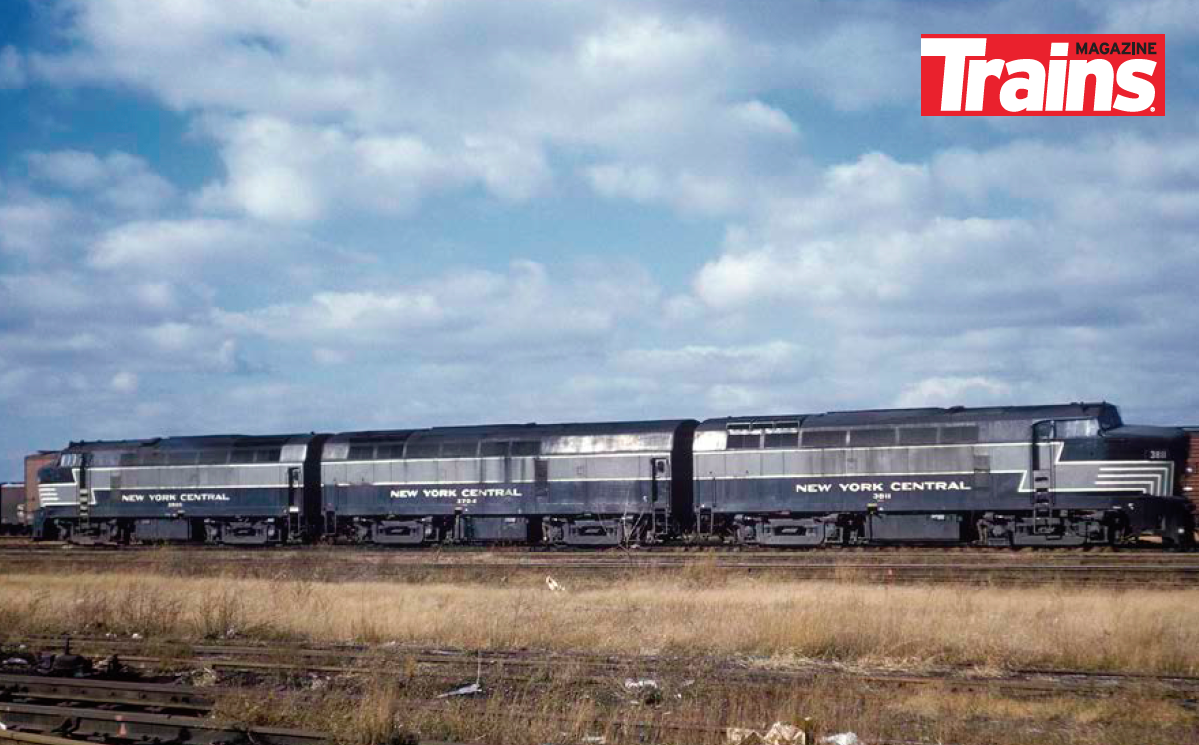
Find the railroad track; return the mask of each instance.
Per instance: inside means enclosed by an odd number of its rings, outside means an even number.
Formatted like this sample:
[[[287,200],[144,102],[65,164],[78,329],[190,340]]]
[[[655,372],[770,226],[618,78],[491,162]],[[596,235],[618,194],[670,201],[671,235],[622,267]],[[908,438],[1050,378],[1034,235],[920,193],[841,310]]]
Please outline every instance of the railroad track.
[[[1162,549],[1158,544],[1146,543],[1115,546],[1101,545],[1074,547],[987,547],[967,545],[932,546],[928,545],[832,545],[813,548],[785,548],[717,543],[677,544],[653,544],[618,547],[591,547],[447,544],[412,546],[385,546],[339,543],[297,544],[263,546],[228,546],[191,543],[169,544],[135,544],[119,546],[71,544],[59,541],[33,541],[29,537],[0,537],[0,551],[42,551],[117,552],[123,553],[156,552],[251,553],[257,555],[276,553],[359,554],[367,555],[480,554],[529,555],[546,557],[565,556],[595,556],[637,554],[682,555],[686,556],[736,554],[792,556],[799,554],[812,556],[875,555],[922,555],[934,557],[957,556],[993,557],[998,556],[1018,557],[1036,555],[1063,557],[1104,556],[1138,556],[1183,557],[1192,552]]]
[[[324,745],[330,738],[324,733],[292,729],[260,727],[243,728],[209,718],[214,703],[211,692],[177,686],[147,683],[0,674],[0,720],[8,733],[66,738],[72,741],[81,740],[167,742],[182,745],[229,745],[246,742],[267,745]],[[27,742],[29,738],[10,738]]]
[[[71,705],[100,707],[113,711],[179,716],[205,716],[211,712],[213,704],[212,693],[172,685],[37,675],[0,674],[0,703],[13,703],[43,705]]]
[[[326,745],[333,739],[325,732],[273,727],[242,728],[198,716],[166,715],[153,711],[152,700],[159,700],[164,707],[172,705],[162,688],[173,688],[174,697],[195,700],[207,694],[196,689],[136,683],[121,684],[121,694],[112,697],[114,686],[104,681],[72,681],[68,684],[58,679],[13,680],[15,676],[0,675],[0,692],[17,686],[42,703],[11,702],[7,696],[0,700],[0,719],[6,726],[0,730],[0,741],[33,745],[76,745],[82,741],[172,743],[178,745]],[[655,741],[668,736],[686,736],[720,740],[727,728],[704,723],[672,720],[669,714],[648,718],[642,712],[620,716],[595,716],[590,724],[600,730],[615,730],[631,734],[638,742]],[[533,722],[554,721],[567,728],[580,724],[578,716],[554,714],[545,710],[506,706],[501,716]],[[405,701],[406,710],[451,711],[459,705],[450,701]],[[875,740],[880,745],[927,745],[908,740]],[[499,714],[477,706],[474,716],[482,720]],[[147,711],[128,711],[137,707],[130,698],[139,697]],[[465,745],[421,739],[420,745]]]
[[[54,551],[0,551],[0,567],[5,571],[159,571],[192,575],[236,573],[247,577],[336,579],[349,578],[458,578],[464,576],[540,572],[574,575],[664,576],[691,571],[771,576],[793,580],[845,581],[900,584],[1081,585],[1119,588],[1152,586],[1166,588],[1199,587],[1199,554],[1072,554],[1067,556],[1008,554],[754,554],[724,553],[691,555],[643,553],[588,554],[438,553],[243,551],[193,551],[166,550],[105,553],[98,563],[96,552],[71,550]]]
[[[814,661],[784,668],[764,667],[760,663],[716,658],[651,656],[521,650],[453,650],[397,645],[369,647],[364,645],[284,646],[242,644],[194,645],[181,642],[72,638],[70,647],[78,653],[100,656],[118,655],[123,665],[153,671],[208,668],[215,671],[253,673],[265,676],[317,674],[332,675],[363,674],[388,676],[413,666],[419,674],[457,680],[484,674],[507,681],[539,680],[547,671],[569,669],[579,681],[602,683],[626,677],[643,678],[663,675],[715,681],[722,685],[771,685],[809,683],[825,676],[891,687],[935,686],[957,690],[988,690],[1024,695],[1104,695],[1134,687],[1167,698],[1199,699],[1199,676],[1122,673],[1053,669],[1014,669],[999,676],[979,677],[970,668],[943,668],[926,674],[853,668]],[[21,640],[28,648],[50,649],[61,646],[63,640],[51,637],[28,637]]]
[[[0,738],[38,745],[68,745],[81,739],[111,742],[168,742],[183,745],[324,745],[330,738],[326,733],[282,728],[240,728],[207,716],[225,689],[147,683],[0,675],[0,718],[13,736]],[[1024,697],[1043,694],[1103,695],[1130,681],[1178,684],[1183,688],[1164,692],[1165,697],[1191,696],[1199,689],[1199,677],[1094,674],[1077,671],[1030,671],[1028,675],[1057,676],[1064,679],[967,680],[946,682],[919,676],[887,674],[856,675],[872,684],[907,685],[939,682],[954,690],[985,690]],[[402,653],[420,657],[422,666],[435,662],[453,668],[446,675],[459,677],[464,667],[474,676],[481,667],[486,688],[513,679],[491,666],[513,669],[550,663],[588,664],[597,668],[598,682],[611,686],[613,673],[623,675],[630,658],[579,653],[551,655],[518,651],[475,652],[407,649]],[[342,669],[328,663],[378,662],[377,650],[355,647],[283,649],[279,647],[244,645],[208,645],[193,647],[194,661],[210,668],[228,665],[233,669],[263,671],[262,664],[246,659],[219,659],[288,653],[303,655],[305,661],[294,663],[264,663],[274,669],[371,671],[357,664]],[[722,740],[725,727],[671,715],[669,708],[635,707],[591,714],[593,731],[621,733],[635,741]],[[511,705],[496,708],[483,699],[434,700],[418,694],[403,701],[404,710],[472,717],[481,725],[489,718],[561,723],[565,730],[580,725],[577,715]],[[770,683],[788,688],[810,672],[701,667],[695,674],[720,674],[720,686]],[[74,640],[76,648],[102,643],[127,649],[129,642],[112,640]],[[670,664],[674,661],[638,658],[641,672],[653,672],[655,663]],[[1065,676],[1088,678],[1085,686],[1068,683]],[[870,740],[881,744],[902,745],[909,740]],[[825,674],[847,675],[844,670]],[[535,686],[544,679],[532,679]]]

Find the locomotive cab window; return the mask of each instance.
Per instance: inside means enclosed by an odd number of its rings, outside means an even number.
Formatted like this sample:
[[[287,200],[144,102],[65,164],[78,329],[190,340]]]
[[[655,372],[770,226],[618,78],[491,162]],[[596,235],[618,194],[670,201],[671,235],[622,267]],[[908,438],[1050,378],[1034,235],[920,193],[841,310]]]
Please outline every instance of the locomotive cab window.
[[[51,467],[43,467],[39,472],[38,477],[40,483],[48,484],[74,483],[74,479],[72,469],[67,467]]]

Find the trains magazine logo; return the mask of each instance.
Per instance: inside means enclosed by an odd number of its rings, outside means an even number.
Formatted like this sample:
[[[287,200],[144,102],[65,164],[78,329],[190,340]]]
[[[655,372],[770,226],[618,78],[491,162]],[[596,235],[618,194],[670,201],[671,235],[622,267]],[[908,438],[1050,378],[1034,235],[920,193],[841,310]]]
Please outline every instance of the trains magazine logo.
[[[921,36],[921,115],[927,116],[1165,116],[1165,34],[1024,34],[956,35],[926,34]]]

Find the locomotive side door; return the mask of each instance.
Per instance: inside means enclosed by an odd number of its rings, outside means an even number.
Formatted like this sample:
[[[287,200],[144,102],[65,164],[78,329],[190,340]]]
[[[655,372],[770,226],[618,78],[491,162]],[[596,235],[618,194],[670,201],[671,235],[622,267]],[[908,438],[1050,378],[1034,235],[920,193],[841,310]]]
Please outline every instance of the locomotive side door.
[[[1042,421],[1034,424],[1032,430],[1032,447],[1030,465],[1032,492],[1031,496],[1034,526],[1034,531],[1052,531],[1050,520],[1054,504],[1056,485],[1055,462],[1055,423],[1051,421]]]
[[[667,517],[671,504],[669,459],[665,457],[654,457],[650,459],[651,483],[651,529],[655,534],[666,528]]]
[[[302,467],[288,467],[287,472],[288,525],[288,540],[298,540],[301,534],[301,511],[299,502],[303,489]]]
[[[670,482],[669,467],[669,459],[664,457],[655,457],[650,459],[651,463],[651,504],[655,509],[668,507],[664,502],[668,501],[668,487]]]

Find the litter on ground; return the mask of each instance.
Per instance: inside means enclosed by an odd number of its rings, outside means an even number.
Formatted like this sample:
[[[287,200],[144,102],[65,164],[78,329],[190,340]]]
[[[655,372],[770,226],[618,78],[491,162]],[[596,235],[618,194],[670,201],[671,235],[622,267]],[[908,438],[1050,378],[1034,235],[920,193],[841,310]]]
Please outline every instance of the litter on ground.
[[[440,694],[437,698],[444,698],[458,696],[465,696],[474,695],[482,692],[483,688],[479,682],[475,682],[461,687],[446,693]]]
[[[800,726],[776,722],[764,733],[758,730],[747,728],[727,728],[726,733],[726,740],[731,745],[809,745],[810,720],[805,720]]]

